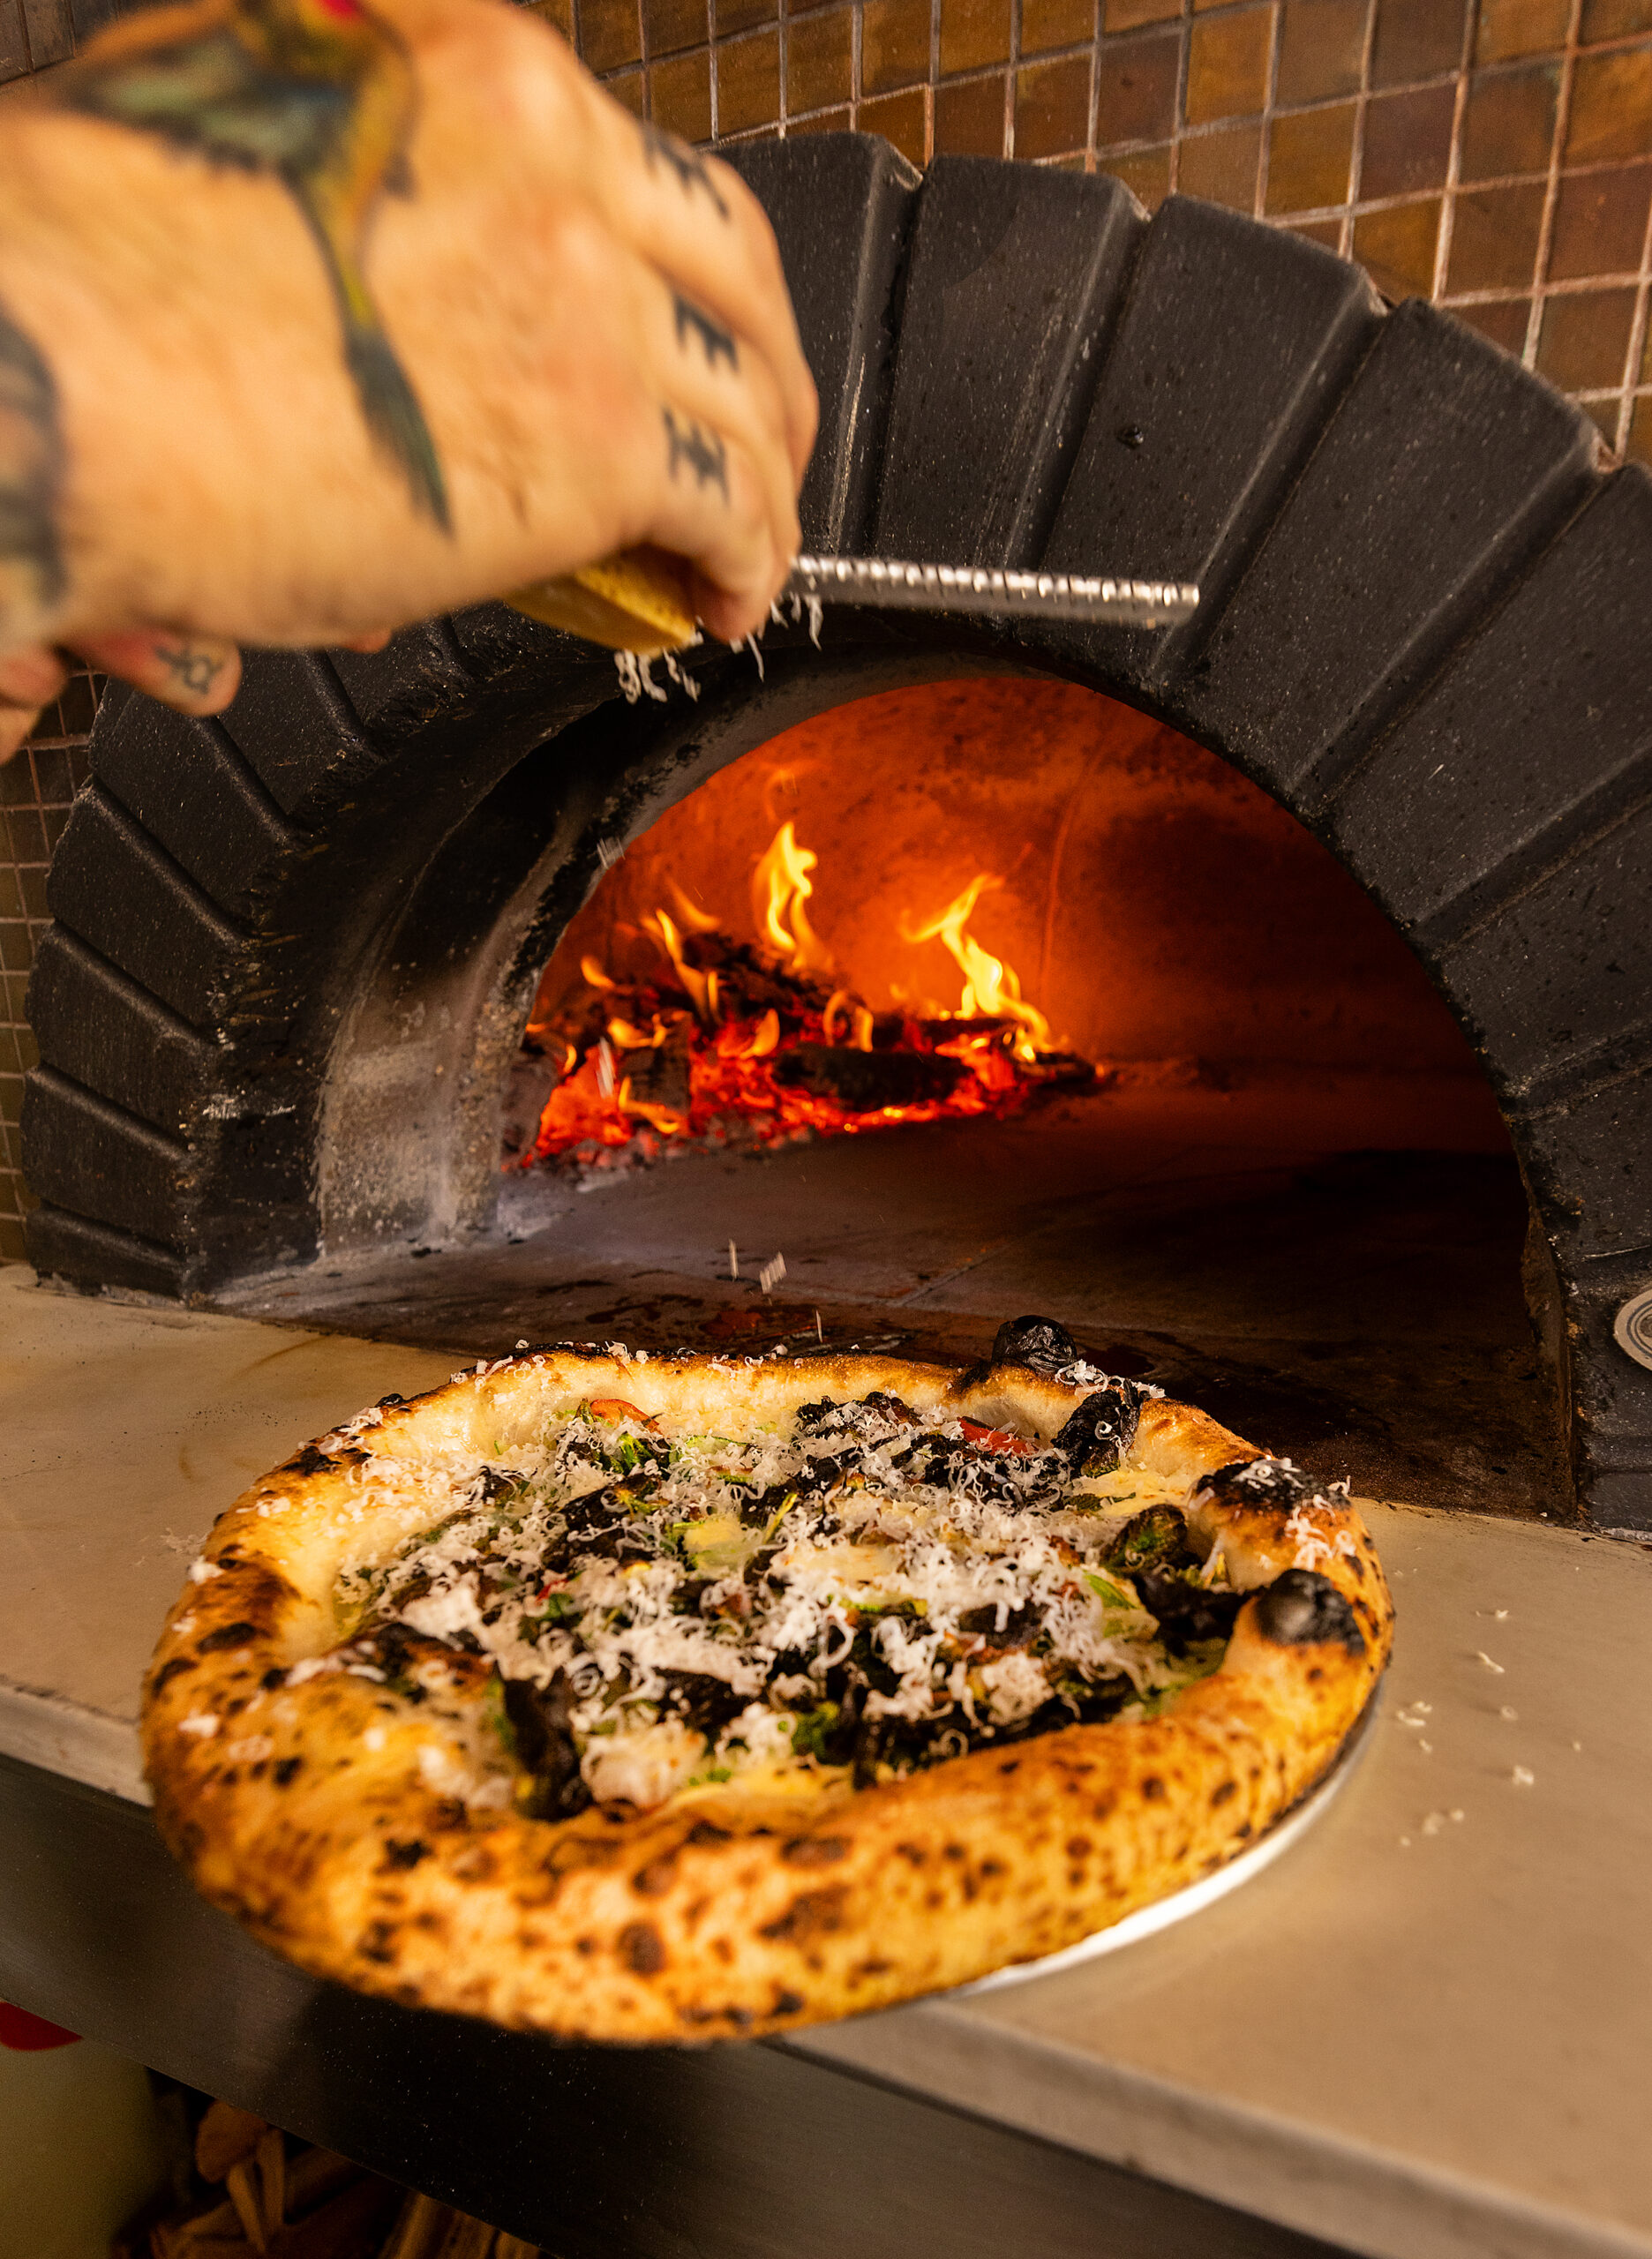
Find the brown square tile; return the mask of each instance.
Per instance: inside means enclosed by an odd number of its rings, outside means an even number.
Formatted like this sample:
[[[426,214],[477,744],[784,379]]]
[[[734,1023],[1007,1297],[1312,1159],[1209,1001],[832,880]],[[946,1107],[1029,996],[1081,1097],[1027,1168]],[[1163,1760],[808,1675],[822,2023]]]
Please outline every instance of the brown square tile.
[[[529,11],[556,31],[572,45],[574,40],[574,26],[573,0],[528,0]]]
[[[638,69],[615,73],[603,80],[604,90],[637,118],[642,119],[646,115],[647,86],[646,74]],[[708,109],[708,123],[699,139],[709,138],[710,131]]]
[[[1177,191],[1248,214],[1254,211],[1261,144],[1261,123],[1257,121],[1184,139],[1180,146],[1177,171]]]
[[[22,1071],[26,1072],[40,1064],[38,1047],[32,1030],[26,1026],[20,1026],[16,1031],[19,1065]]]
[[[1566,161],[1570,166],[1652,154],[1652,44],[1618,52],[1582,56],[1576,65],[1566,147]]]
[[[1470,0],[1378,0],[1372,55],[1371,84],[1376,87],[1391,87],[1456,71],[1461,67],[1465,34],[1465,19]]]
[[[707,0],[643,0],[643,18],[650,61],[669,53],[706,44],[710,35]]]
[[[1150,213],[1155,211],[1169,192],[1171,145],[1167,144],[1160,147],[1133,151],[1126,154],[1111,156],[1098,165],[1098,169],[1120,178]]]
[[[1275,101],[1287,106],[1355,93],[1360,85],[1370,0],[1286,0],[1280,39]]]
[[[1652,0],[1583,0],[1580,27],[1580,43],[1585,45],[1652,31]]]
[[[1123,143],[1168,139],[1175,129],[1176,90],[1181,42],[1179,31],[1144,34],[1121,41],[1103,41],[1098,50],[1098,101],[1096,133],[1098,148]]]
[[[1652,191],[1652,164],[1626,164],[1610,170],[1563,178],[1557,201],[1549,264],[1549,279],[1583,279],[1593,275],[1639,271],[1646,236],[1649,195]]]
[[[1480,65],[1542,54],[1557,54],[1565,49],[1570,18],[1570,0],[1480,0],[1473,59]]]
[[[1011,0],[942,0],[940,13],[940,69],[944,75],[1007,62],[1010,53]]]
[[[42,926],[49,920],[48,888],[49,874],[44,867],[38,867],[19,872],[26,917]]]
[[[36,71],[71,57],[75,50],[75,38],[69,0],[23,0],[23,12],[32,64]]]
[[[1022,0],[1021,51],[1025,56],[1093,42],[1096,36],[1097,0]]]
[[[777,33],[771,32],[719,46],[715,51],[717,131],[719,134],[746,131],[777,121],[779,114],[779,55]]]
[[[0,1259],[8,1262],[23,1262],[26,1257],[26,1247],[22,1225],[8,1220],[0,1222]]]
[[[1386,298],[1397,301],[1411,296],[1431,296],[1442,199],[1431,196],[1415,202],[1392,206],[1381,211],[1359,214],[1355,222],[1353,254]]]
[[[846,131],[852,130],[852,112],[847,107],[788,122],[787,138],[819,133]]]
[[[714,36],[719,40],[778,21],[777,0],[711,0],[714,18]]]
[[[1550,298],[1544,308],[1536,360],[1538,371],[1563,390],[1576,391],[1622,385],[1635,302],[1635,291],[1625,289],[1577,293]]]
[[[1347,200],[1355,110],[1351,102],[1274,118],[1270,133],[1265,211],[1269,214],[1309,210],[1339,204]]]
[[[1367,104],[1358,193],[1363,201],[1443,187],[1447,176],[1454,118],[1455,86],[1448,85],[1375,97]]]
[[[638,0],[582,0],[579,11],[579,49],[582,58],[593,72],[604,73],[641,61],[642,53]]]
[[[1101,0],[1102,31],[1111,34],[1181,18],[1181,0]]]
[[[1017,72],[1015,96],[1015,153],[1017,158],[1048,157],[1087,146],[1090,104],[1091,56],[1084,55],[1023,68]]]
[[[1620,398],[1615,397],[1580,401],[1576,403],[1595,424],[1607,449],[1615,450],[1617,432],[1620,414]]]
[[[1448,264],[1447,289],[1450,294],[1483,289],[1528,288],[1532,282],[1545,194],[1543,184],[1534,183],[1490,189],[1461,191],[1454,199],[1452,239]]]
[[[935,146],[936,154],[982,155],[1001,158],[1005,153],[1006,126],[1006,84],[1002,76],[938,86],[935,97]]]
[[[33,69],[20,0],[0,0],[0,84],[30,74]]]
[[[1634,402],[1625,451],[1627,459],[1645,463],[1652,462],[1652,397],[1640,397]]]
[[[924,90],[920,88],[860,102],[855,121],[858,131],[881,134],[915,165],[921,167],[927,162],[927,121]]]
[[[1190,33],[1185,108],[1187,124],[1195,124],[1259,113],[1265,105],[1273,42],[1274,8],[1265,4],[1195,21]]]
[[[1547,172],[1553,142],[1559,75],[1558,64],[1536,68],[1476,74],[1469,81],[1460,161],[1460,177],[1470,183],[1505,176]]]
[[[786,49],[786,101],[789,116],[844,103],[851,98],[852,16],[847,9],[806,17],[788,26]]]
[[[928,80],[930,37],[930,0],[870,0],[862,11],[862,91],[870,96]]]
[[[710,56],[704,52],[659,63],[650,71],[652,121],[691,141],[709,139],[711,131]]]

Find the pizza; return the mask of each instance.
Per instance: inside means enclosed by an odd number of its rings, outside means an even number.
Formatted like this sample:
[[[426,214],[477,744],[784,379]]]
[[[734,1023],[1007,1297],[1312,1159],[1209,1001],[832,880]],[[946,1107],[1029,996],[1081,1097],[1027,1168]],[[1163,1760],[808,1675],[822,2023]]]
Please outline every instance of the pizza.
[[[1148,1386],[1094,1370],[1048,1320],[1018,1319],[1001,1329],[991,1362],[966,1370],[860,1355],[744,1359],[565,1344],[484,1363],[411,1402],[392,1396],[289,1459],[220,1519],[166,1626],[145,1686],[145,1757],[161,1832],[203,1894],[299,1965],[364,1991],[574,2038],[662,2042],[775,2033],[951,1986],[1068,1946],[1217,1868],[1258,1838],[1325,1774],[1370,1701],[1389,1654],[1393,1610],[1372,1542],[1350,1499]]]

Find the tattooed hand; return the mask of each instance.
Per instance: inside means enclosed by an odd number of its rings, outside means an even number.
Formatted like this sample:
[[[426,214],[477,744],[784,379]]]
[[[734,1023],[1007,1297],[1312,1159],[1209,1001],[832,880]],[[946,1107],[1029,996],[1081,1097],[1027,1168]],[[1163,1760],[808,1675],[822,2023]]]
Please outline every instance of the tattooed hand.
[[[192,712],[217,711],[235,692],[238,643],[372,643],[397,624],[650,543],[693,559],[706,625],[732,641],[759,625],[798,545],[795,498],[815,433],[815,402],[767,221],[732,171],[635,120],[600,91],[542,23],[486,0],[187,0],[132,14],[0,112],[0,757],[61,684],[66,650]]]

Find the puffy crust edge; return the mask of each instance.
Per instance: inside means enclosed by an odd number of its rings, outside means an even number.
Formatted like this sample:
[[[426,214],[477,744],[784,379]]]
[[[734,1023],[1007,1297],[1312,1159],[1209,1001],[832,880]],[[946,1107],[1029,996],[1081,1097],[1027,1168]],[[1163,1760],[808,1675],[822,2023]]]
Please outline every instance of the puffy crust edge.
[[[334,1642],[330,1596],[347,1535],[368,1550],[374,1524],[361,1508],[361,1449],[490,1451],[501,1426],[586,1395],[617,1394],[669,1421],[716,1401],[723,1412],[790,1408],[822,1392],[859,1397],[875,1388],[1050,1436],[1088,1391],[1009,1366],[968,1376],[880,1357],[759,1364],[552,1352],[503,1361],[307,1446],[223,1514],[163,1632],[145,1685],[145,1758],[163,1835],[204,1895],[308,1970],[368,1992],[572,2038],[657,2043],[776,2033],[942,1989],[1065,1947],[1223,1865],[1323,1776],[1362,1714],[1388,1660],[1393,1607],[1369,1533],[1350,1503],[1316,1504],[1293,1535],[1285,1508],[1193,1503],[1189,1514],[1243,1590],[1268,1584],[1303,1550],[1352,1609],[1360,1642],[1272,1639],[1258,1601],[1242,1609],[1223,1665],[1146,1720],[1074,1727],[999,1750],[984,1749],[885,1786],[799,1802],[728,1786],[635,1816],[595,1810],[555,1824],[465,1805],[421,1752],[462,1760],[475,1730],[474,1673],[456,1663],[450,1689],[418,1705],[360,1678],[329,1672],[293,1689],[261,1682]],[[1193,1407],[1158,1400],[1144,1407],[1132,1460],[1193,1487],[1218,1467],[1260,1454]]]

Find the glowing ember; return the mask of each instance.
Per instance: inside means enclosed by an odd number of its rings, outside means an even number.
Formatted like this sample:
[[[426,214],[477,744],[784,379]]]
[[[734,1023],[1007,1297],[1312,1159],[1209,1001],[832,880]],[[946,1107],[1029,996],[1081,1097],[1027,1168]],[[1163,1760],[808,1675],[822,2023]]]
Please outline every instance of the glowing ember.
[[[529,1048],[562,1063],[523,1166],[638,1145],[646,1155],[653,1140],[776,1143],[802,1135],[854,1134],[897,1123],[1006,1113],[1038,1087],[1091,1080],[1091,1065],[1056,1047],[1047,1017],[1023,998],[1017,973],[970,934],[969,923],[982,892],[1002,882],[982,874],[932,919],[902,927],[907,941],[941,940],[965,976],[958,1009],[875,1011],[860,995],[831,982],[832,957],[807,917],[817,860],[785,822],[758,863],[752,885],[755,943],[736,941],[672,888],[677,913],[657,907],[641,925],[660,962],[642,978],[618,978],[589,955],[581,960],[584,995],[554,1013],[534,1015],[527,1032]]]

